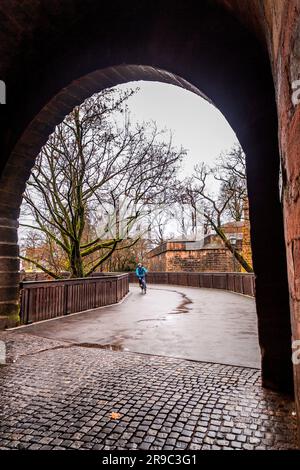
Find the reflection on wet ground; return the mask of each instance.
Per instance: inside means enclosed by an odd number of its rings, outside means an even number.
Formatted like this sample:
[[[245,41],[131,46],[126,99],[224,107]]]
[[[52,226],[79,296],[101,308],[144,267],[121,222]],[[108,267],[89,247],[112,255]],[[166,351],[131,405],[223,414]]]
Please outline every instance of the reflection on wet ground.
[[[176,312],[169,312],[171,313],[175,313],[179,314],[188,313],[190,310],[188,306],[188,305],[192,304],[192,300],[186,295],[183,293],[181,293],[183,299],[180,305],[177,307]]]
[[[76,346],[88,348],[95,348],[107,350],[116,351],[124,351],[124,348],[122,344],[104,344],[86,343],[77,343]]]
[[[141,295],[138,286],[130,286],[130,294],[122,304],[94,310],[32,325],[18,330],[21,333],[28,333],[50,339],[61,340],[68,343],[118,351],[126,351],[195,360],[260,368],[260,357],[258,345],[255,300],[232,293],[219,290],[192,288],[177,286],[161,286],[149,285],[147,295]]]

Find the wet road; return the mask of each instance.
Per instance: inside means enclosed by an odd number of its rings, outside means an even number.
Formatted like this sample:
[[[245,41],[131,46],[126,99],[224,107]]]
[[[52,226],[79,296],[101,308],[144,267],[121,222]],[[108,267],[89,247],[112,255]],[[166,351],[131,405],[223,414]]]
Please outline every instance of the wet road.
[[[131,284],[129,295],[121,304],[69,316],[24,327],[13,331],[21,333],[28,333],[47,338],[75,343],[89,344],[116,350],[150,354],[193,360],[258,368],[260,365],[255,304],[253,299],[225,291],[174,286],[150,285],[146,295],[142,295],[138,287]]]

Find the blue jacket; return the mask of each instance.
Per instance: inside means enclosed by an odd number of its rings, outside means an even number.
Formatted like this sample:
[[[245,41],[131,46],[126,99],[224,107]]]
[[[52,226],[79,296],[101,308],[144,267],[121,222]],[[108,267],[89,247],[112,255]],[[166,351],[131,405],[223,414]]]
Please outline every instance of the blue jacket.
[[[135,272],[136,272],[137,277],[140,278],[144,277],[147,272],[148,272],[146,268],[144,267],[137,267]]]

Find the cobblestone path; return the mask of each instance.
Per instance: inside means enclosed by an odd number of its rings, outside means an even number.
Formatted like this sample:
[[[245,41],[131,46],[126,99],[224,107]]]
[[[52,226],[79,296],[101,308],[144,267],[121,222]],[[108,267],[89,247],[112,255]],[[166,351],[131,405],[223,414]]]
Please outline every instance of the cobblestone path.
[[[54,340],[45,339],[28,334],[0,333],[0,339],[6,340],[8,356],[7,364],[0,367],[1,420],[0,449],[151,449],[155,450],[206,449],[295,449],[295,420],[293,402],[279,395],[261,388],[259,371],[255,369],[215,364],[124,352],[111,351],[85,345],[81,346]]]

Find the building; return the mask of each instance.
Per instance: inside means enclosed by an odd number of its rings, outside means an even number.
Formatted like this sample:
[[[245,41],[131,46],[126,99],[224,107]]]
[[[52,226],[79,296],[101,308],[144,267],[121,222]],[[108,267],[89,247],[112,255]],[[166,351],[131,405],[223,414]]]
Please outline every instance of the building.
[[[165,242],[152,250],[148,253],[148,266],[151,271],[163,271],[174,272],[178,271],[199,272],[239,272],[243,270],[241,266],[232,253],[217,234],[212,233],[207,235],[200,241],[174,240]],[[245,222],[230,222],[223,225],[222,229],[226,236],[234,247],[238,251],[245,257],[248,263],[252,265],[249,221]]]

